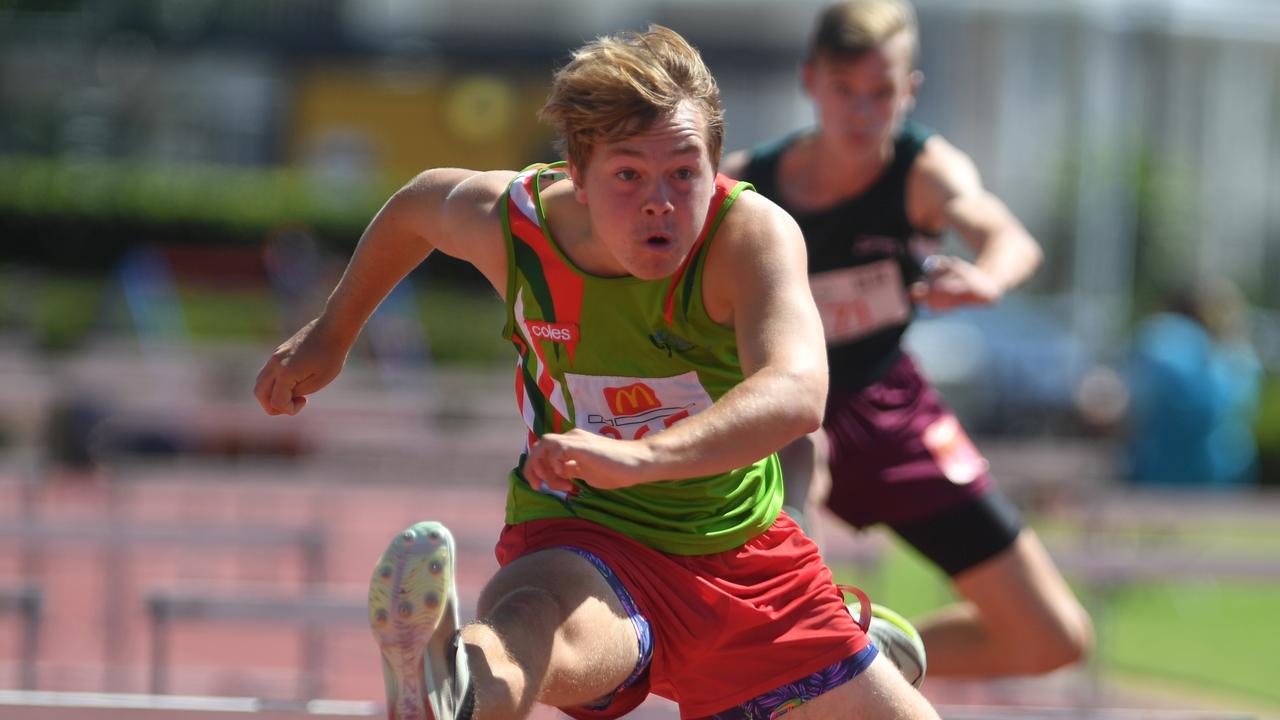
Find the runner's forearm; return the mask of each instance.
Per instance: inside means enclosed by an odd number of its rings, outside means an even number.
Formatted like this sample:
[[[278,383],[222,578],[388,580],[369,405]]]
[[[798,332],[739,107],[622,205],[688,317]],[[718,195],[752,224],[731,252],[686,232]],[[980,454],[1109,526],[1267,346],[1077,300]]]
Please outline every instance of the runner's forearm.
[[[1025,283],[1039,267],[1043,259],[1043,253],[1040,247],[1023,228],[1017,226],[1006,228],[989,236],[975,260],[975,264],[996,282],[1005,293]]]
[[[827,387],[825,373],[762,369],[724,395],[709,409],[680,422],[647,440],[652,455],[649,471],[645,472],[645,481],[680,479],[714,474],[749,465],[781,448],[793,440],[817,429],[821,423]]]
[[[366,229],[342,277],[327,301],[321,319],[337,335],[352,341],[378,306],[399,282],[431,253],[433,249],[421,230],[423,205],[429,203],[433,189],[427,180],[431,173],[424,173],[392,196],[375,216]],[[434,194],[444,195],[437,189]]]

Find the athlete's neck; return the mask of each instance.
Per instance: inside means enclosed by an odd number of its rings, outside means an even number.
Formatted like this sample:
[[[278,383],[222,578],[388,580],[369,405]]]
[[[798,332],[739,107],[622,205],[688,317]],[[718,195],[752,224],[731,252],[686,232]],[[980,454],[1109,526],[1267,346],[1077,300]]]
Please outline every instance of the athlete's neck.
[[[588,274],[603,277],[619,277],[627,275],[626,271],[607,250],[604,244],[594,237],[590,215],[587,208],[574,197],[571,182],[565,180],[548,187],[542,191],[543,205],[553,242],[575,267]]]
[[[866,148],[851,147],[847,144],[838,142],[819,132],[813,136],[813,159],[815,175],[822,186],[856,194],[874,182],[893,159],[894,151],[893,137],[887,138],[877,146]]]
[[[820,133],[803,137],[784,158],[779,174],[783,184],[783,192],[789,206],[802,210],[817,210],[827,208],[857,196],[868,189],[880,176],[893,159],[894,144],[891,138],[878,147],[870,150],[859,150],[824,139]]]

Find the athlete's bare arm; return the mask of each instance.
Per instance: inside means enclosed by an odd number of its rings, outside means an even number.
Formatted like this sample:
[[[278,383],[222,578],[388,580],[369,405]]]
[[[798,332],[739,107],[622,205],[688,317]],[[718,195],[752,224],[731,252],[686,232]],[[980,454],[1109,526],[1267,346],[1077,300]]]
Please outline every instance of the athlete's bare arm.
[[[938,135],[928,140],[913,166],[907,183],[907,214],[914,226],[932,232],[954,229],[977,252],[973,264],[956,257],[940,256],[929,270],[929,280],[913,288],[913,296],[936,309],[944,309],[969,304],[989,304],[997,301],[1007,292],[1027,280],[1041,264],[1043,254],[1038,244],[1002,201],[984,187],[977,169],[969,157]]]
[[[554,489],[569,490],[571,478],[579,478],[596,487],[613,488],[655,481],[694,477],[723,472],[753,463],[820,425],[827,388],[826,356],[821,323],[807,283],[805,250],[801,232],[789,215],[756,193],[743,193],[731,209],[712,242],[704,275],[704,296],[711,319],[734,328],[745,380],[714,403],[710,409],[677,423],[664,432],[637,440],[623,441],[605,438],[581,430],[543,436],[532,450],[524,470],[531,485],[545,482]]]
[[[721,412],[750,419],[759,435],[744,433],[740,439],[760,444],[756,458],[771,453],[792,440],[819,427],[825,408],[828,372],[823,327],[808,283],[806,247],[800,228],[789,214],[771,201],[752,191],[740,195],[741,214],[726,218],[724,231],[734,230],[741,241],[711,248],[706,285],[708,311],[712,318],[735,328],[739,358],[746,380],[720,399]],[[711,276],[713,266],[720,270]]]
[[[473,264],[501,293],[505,292],[506,274],[505,247],[497,204],[513,174],[509,172],[480,172],[458,169],[435,169],[420,174],[393,195],[371,221],[345,271],[319,317],[304,326],[276,349],[260,372],[253,392],[268,415],[295,414],[306,404],[306,396],[326,386],[342,370],[348,352],[366,321],[391,290],[435,249]]]

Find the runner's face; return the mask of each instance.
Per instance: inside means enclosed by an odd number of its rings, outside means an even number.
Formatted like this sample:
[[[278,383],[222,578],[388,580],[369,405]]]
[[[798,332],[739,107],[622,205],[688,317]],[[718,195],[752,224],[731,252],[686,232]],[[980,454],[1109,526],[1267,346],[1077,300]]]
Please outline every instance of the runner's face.
[[[815,103],[823,137],[840,147],[862,152],[876,150],[890,142],[913,103],[915,90],[921,76],[912,70],[912,46],[910,34],[900,33],[853,60],[843,60],[820,56],[804,67],[804,87]]]
[[[702,229],[714,190],[715,171],[710,158],[702,114],[689,103],[683,103],[671,117],[657,120],[648,130],[628,138],[594,147],[584,173],[571,167],[577,199],[588,206],[593,236],[611,256],[618,274],[628,274],[644,279],[657,279],[674,274],[690,251]]]

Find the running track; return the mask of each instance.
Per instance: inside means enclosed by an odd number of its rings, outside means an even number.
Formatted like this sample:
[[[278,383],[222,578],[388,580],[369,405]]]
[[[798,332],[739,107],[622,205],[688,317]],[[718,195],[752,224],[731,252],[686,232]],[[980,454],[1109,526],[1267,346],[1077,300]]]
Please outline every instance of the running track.
[[[237,458],[205,463],[119,464],[97,478],[48,472],[33,486],[20,466],[0,471],[0,523],[34,518],[49,524],[112,524],[136,528],[190,524],[225,527],[320,528],[327,542],[322,584],[307,585],[298,551],[287,548],[235,550],[150,543],[115,547],[84,542],[8,543],[0,548],[0,585],[25,580],[38,582],[45,596],[36,673],[38,690],[145,694],[151,687],[151,629],[144,601],[152,591],[196,588],[211,595],[246,593],[298,596],[316,592],[361,603],[371,566],[395,531],[421,519],[439,519],[453,530],[459,542],[459,582],[465,616],[483,583],[496,568],[491,549],[502,518],[505,477],[522,434],[500,379],[484,385],[485,393],[436,378],[442,397],[466,397],[467,413],[460,415],[438,405],[435,420],[425,420],[400,404],[361,404],[350,391],[318,399],[303,418],[263,418],[251,408],[235,407],[222,427],[257,436],[298,433],[307,452],[300,463]],[[302,717],[278,704],[296,697],[306,662],[299,628],[265,624],[182,622],[171,629],[167,692],[183,695],[265,698],[278,708],[257,715],[264,718]],[[382,690],[376,650],[360,615],[325,628],[316,646],[322,697],[339,701],[381,702]],[[934,701],[967,705],[1054,705],[1072,708],[1083,703],[1079,674],[1059,675],[1046,680],[992,685],[930,683],[926,687]],[[16,720],[127,717],[206,717],[193,709],[89,711],[0,705],[0,717]],[[11,614],[0,618],[0,688],[19,687],[19,624]],[[641,720],[675,718],[671,704],[655,698],[629,717]],[[849,557],[856,550],[845,532],[826,533],[829,558]],[[1134,697],[1102,686],[1098,701],[1130,705]],[[536,716],[543,720],[560,716],[548,709]]]

